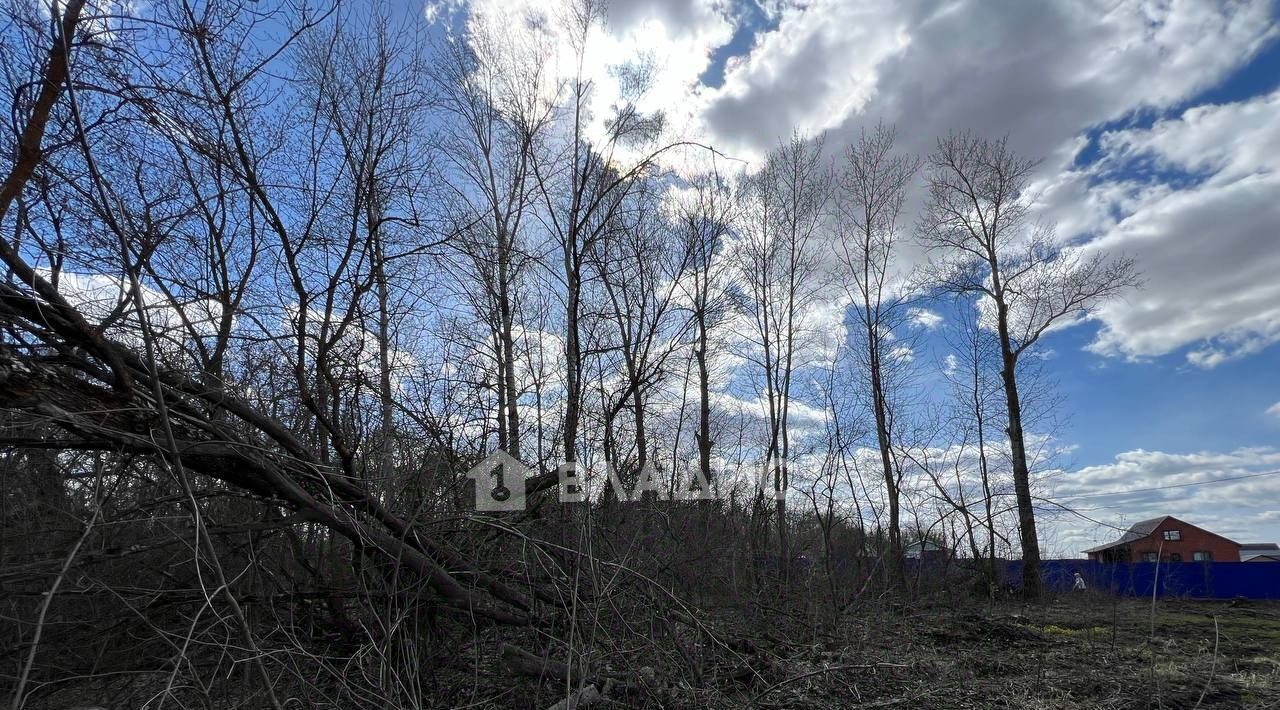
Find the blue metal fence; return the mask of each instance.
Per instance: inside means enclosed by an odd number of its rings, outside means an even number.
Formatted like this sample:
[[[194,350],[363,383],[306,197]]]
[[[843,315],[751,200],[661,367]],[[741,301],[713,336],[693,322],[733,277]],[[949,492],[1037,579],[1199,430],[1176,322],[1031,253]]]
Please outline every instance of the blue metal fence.
[[[1153,563],[1106,563],[1068,559],[1041,561],[1046,588],[1051,591],[1068,591],[1072,588],[1075,571],[1079,570],[1090,588],[1130,596],[1151,596],[1154,583],[1158,585],[1156,593],[1159,597],[1228,599],[1238,597],[1253,599],[1280,599],[1280,563],[1240,562],[1171,562]],[[1021,561],[1006,562],[1005,579],[1008,584],[1020,584]]]

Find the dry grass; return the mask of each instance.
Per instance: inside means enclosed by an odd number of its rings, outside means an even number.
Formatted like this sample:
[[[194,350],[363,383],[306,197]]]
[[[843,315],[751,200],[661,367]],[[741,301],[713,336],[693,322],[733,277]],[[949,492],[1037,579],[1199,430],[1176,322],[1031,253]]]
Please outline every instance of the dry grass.
[[[1158,605],[1154,637],[1150,637],[1149,602],[1093,597],[1061,599],[1044,605],[919,605],[904,612],[866,611],[849,619],[831,633],[817,631],[792,619],[765,633],[753,632],[742,614],[724,613],[711,625],[728,635],[752,641],[738,644],[743,660],[712,652],[702,654],[701,685],[661,667],[643,675],[653,682],[625,702],[636,707],[727,707],[1080,708],[1280,708],[1280,604],[1168,601]],[[516,692],[512,707],[547,707],[562,693],[532,684]],[[755,675],[738,672],[745,660]],[[1214,615],[1219,621],[1216,661]],[[692,655],[708,649],[697,644]]]
[[[697,618],[632,597],[582,605],[576,623],[598,625],[582,637],[594,639],[589,649],[569,648],[540,631],[495,628],[423,641],[436,649],[421,658],[431,668],[429,685],[422,690],[425,706],[547,708],[591,683],[609,699],[591,707],[970,708],[1280,708],[1280,603],[1163,601],[1158,605],[1152,637],[1149,601],[1093,596],[1063,597],[1044,604],[983,603],[952,596],[889,608],[869,605],[852,609],[837,625],[823,619],[820,611],[782,614],[765,604],[695,611]],[[91,701],[112,709],[137,706],[119,699],[147,697],[148,676],[96,677],[93,687],[71,685],[41,698],[38,707],[63,708]],[[233,677],[225,688],[211,690],[229,706],[256,707],[254,699],[231,700],[245,679]],[[353,694],[343,702],[323,707],[364,707]],[[318,707],[315,692],[299,706]],[[281,698],[301,697],[280,686]],[[367,659],[346,666],[353,674]],[[606,617],[604,607],[624,614]],[[805,606],[794,598],[787,609]]]

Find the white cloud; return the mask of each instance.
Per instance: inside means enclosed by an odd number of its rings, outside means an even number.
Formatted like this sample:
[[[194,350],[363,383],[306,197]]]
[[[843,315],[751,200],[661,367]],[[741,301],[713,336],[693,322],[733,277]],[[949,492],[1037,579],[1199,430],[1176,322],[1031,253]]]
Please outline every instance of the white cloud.
[[[1280,419],[1280,402],[1276,402],[1266,410],[1266,414],[1276,418]]]
[[[1102,144],[1108,155],[1106,161],[1113,162],[1142,157],[1152,157],[1163,167],[1194,171],[1210,171],[1209,184],[1223,184],[1258,173],[1275,171],[1280,153],[1280,128],[1276,124],[1276,117],[1280,110],[1280,92],[1244,101],[1222,105],[1206,105],[1189,108],[1178,117],[1159,121],[1148,129],[1111,131],[1102,136]]]
[[[897,345],[890,349],[889,355],[892,359],[904,362],[910,362],[914,360],[915,356],[915,352],[911,347],[904,345]]]
[[[757,158],[793,130],[812,133],[838,127],[851,113],[863,110],[878,92],[878,66],[911,45],[905,18],[894,3],[858,3],[835,0],[820,0],[811,3],[790,5],[779,11],[776,30],[758,34],[753,49],[748,56],[732,59],[726,66],[724,86],[709,95],[704,116],[718,142],[731,152],[747,159]]]
[[[1280,92],[1243,102],[1189,109],[1180,118],[1161,121],[1150,128],[1111,132],[1102,142],[1111,150],[1094,172],[1101,175],[1137,160],[1150,160],[1164,170],[1199,174],[1199,180],[1185,189],[1162,188],[1130,193],[1135,198],[1122,207],[1126,214],[1092,246],[1136,257],[1145,278],[1145,288],[1126,299],[1109,304],[1098,314],[1104,326],[1091,350],[1137,358],[1163,355],[1188,346],[1187,361],[1204,369],[1255,353],[1280,340],[1280,283],[1273,275],[1280,272],[1280,252],[1270,244],[1280,225],[1280,133],[1280,96]]]
[[[923,308],[912,308],[908,310],[908,318],[917,326],[930,330],[934,329],[942,323],[943,319],[939,314],[930,310]]]
[[[1225,106],[1197,106],[1146,129],[1114,129],[1098,140],[1099,163],[1083,169],[1071,165],[1093,126],[1175,107],[1225,79],[1279,33],[1274,4],[1264,2],[1070,2],[1022,4],[995,14],[987,3],[962,1],[942,7],[924,2],[865,4],[827,1],[790,5],[781,11],[776,29],[758,34],[752,53],[728,65],[723,88],[703,93],[707,107],[701,112],[709,139],[733,154],[753,158],[774,145],[794,128],[829,131],[828,150],[837,150],[860,130],[883,120],[897,124],[902,151],[928,154],[936,136],[965,128],[990,136],[1008,135],[1013,148],[1030,157],[1046,157],[1035,183],[1043,215],[1057,222],[1063,240],[1103,236],[1102,248],[1136,257],[1147,288],[1104,308],[1095,352],[1141,359],[1186,349],[1187,362],[1203,368],[1255,353],[1280,339],[1280,282],[1266,275],[1280,272],[1280,251],[1264,247],[1280,227],[1277,162],[1280,156],[1280,94]],[[921,258],[908,244],[903,263]],[[1170,170],[1187,177],[1175,181],[1161,176]]]
[[[831,127],[842,139],[881,119],[897,123],[906,149],[927,153],[935,137],[952,129],[969,129],[996,135],[1008,132],[1015,147],[1034,156],[1054,156],[1060,161],[1073,156],[1083,129],[1143,107],[1167,107],[1221,80],[1276,32],[1269,3],[1185,2],[1158,3],[1093,0],[1014,4],[995,12],[988,3],[972,0],[939,5],[933,2],[867,3],[826,0],[787,6],[773,31],[757,35],[753,52],[727,68],[724,86],[710,98],[705,115],[711,138],[731,151],[759,154],[796,127],[818,130]]]
[[[94,325],[107,325],[106,332],[109,337],[134,347],[142,347],[141,332],[136,305],[131,302],[129,281],[119,276],[91,273],[78,273],[62,271],[57,276],[57,290]],[[140,294],[149,325],[156,337],[160,356],[164,359],[176,361],[185,349],[191,346],[193,338],[209,338],[216,334],[223,310],[215,300],[195,298],[184,302],[175,302],[158,289],[140,283]],[[37,269],[42,278],[52,281],[52,273],[44,267]]]
[[[956,355],[950,353],[945,356],[944,361],[943,373],[948,376],[953,375],[957,370],[959,365],[959,361]]]
[[[588,136],[600,144],[614,108],[629,99],[643,115],[662,111],[675,135],[690,135],[701,76],[715,48],[728,42],[734,31],[733,20],[716,0],[671,1],[655,0],[608,3],[605,17],[590,29],[583,47],[581,69],[590,87]],[[504,59],[493,55],[525,49],[536,53],[516,60],[523,65],[533,62],[544,71],[544,91],[561,90],[579,67],[569,4],[560,0],[455,0],[427,5],[428,19],[440,19],[444,8],[456,13],[466,6],[468,33],[492,34],[496,39],[491,52],[481,54],[481,61],[500,64]],[[642,66],[647,69],[634,74],[645,78],[647,85],[642,94],[632,95],[623,69]]]
[[[1112,463],[1086,467],[1057,477],[1058,483],[1052,499],[1103,523],[1122,528],[1140,520],[1170,514],[1241,542],[1280,541],[1280,518],[1274,515],[1275,501],[1280,499],[1280,472],[1280,450],[1264,447],[1222,452],[1172,453],[1139,449],[1118,454]],[[1082,549],[1118,537],[1118,531],[1066,513],[1042,523],[1055,541],[1054,555],[1079,556]]]

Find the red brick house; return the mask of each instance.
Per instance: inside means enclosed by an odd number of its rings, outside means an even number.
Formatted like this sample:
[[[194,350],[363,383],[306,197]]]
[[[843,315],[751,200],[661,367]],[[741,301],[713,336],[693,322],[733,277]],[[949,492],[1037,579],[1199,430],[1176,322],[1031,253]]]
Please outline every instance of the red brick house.
[[[1116,541],[1085,550],[1090,560],[1102,562],[1136,562],[1227,561],[1240,562],[1240,545],[1230,539],[1170,516],[1163,516],[1136,523]]]

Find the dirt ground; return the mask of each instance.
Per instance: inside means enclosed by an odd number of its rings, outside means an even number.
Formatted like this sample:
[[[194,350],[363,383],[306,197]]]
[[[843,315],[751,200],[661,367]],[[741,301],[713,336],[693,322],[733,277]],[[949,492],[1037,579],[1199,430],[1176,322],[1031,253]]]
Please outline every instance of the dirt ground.
[[[740,694],[722,692],[700,698],[709,705],[775,707],[1043,708],[1280,708],[1280,602],[1158,601],[1153,615],[1150,600],[1123,599],[1089,594],[1032,606],[1008,603],[966,608],[920,606],[897,615],[850,619],[846,639],[827,638],[809,646],[776,645],[769,654],[757,653],[767,682],[757,682]],[[671,698],[677,705],[695,698]]]
[[[1280,708],[1280,602],[1159,601],[1152,615],[1151,600],[1121,599],[1090,593],[1033,605],[1016,602],[982,603],[952,598],[891,608],[849,609],[836,627],[771,607],[700,612],[700,618],[648,620],[636,613],[631,633],[610,644],[602,628],[596,652],[571,679],[527,653],[537,639],[513,630],[437,647],[437,683],[419,696],[418,707],[531,708],[575,707],[560,704],[572,690],[592,683],[606,690],[603,698],[577,708],[1039,708],[1051,709],[1190,708]],[[32,706],[62,709],[83,703],[89,689],[68,687]],[[386,707],[372,702],[316,703],[297,699],[286,707]],[[231,687],[213,707],[258,707],[251,699],[233,703]],[[643,640],[640,632],[663,624],[678,631]],[[111,710],[141,706],[135,701],[97,702]],[[154,697],[154,691],[135,691],[131,698]]]
[[[795,618],[762,634],[760,620],[743,613],[728,614],[707,625],[733,648],[719,652],[692,638],[679,654],[689,661],[683,668],[643,668],[639,688],[593,707],[738,708],[1056,708],[1103,709],[1138,708],[1280,708],[1280,603],[1239,601],[1158,601],[1153,616],[1151,600],[1121,599],[1090,593],[1033,605],[1011,602],[992,604],[920,603],[893,611],[852,611],[834,636]],[[563,684],[542,679],[510,688],[513,692],[482,706],[549,708],[566,695]],[[644,654],[617,666],[645,664]]]

